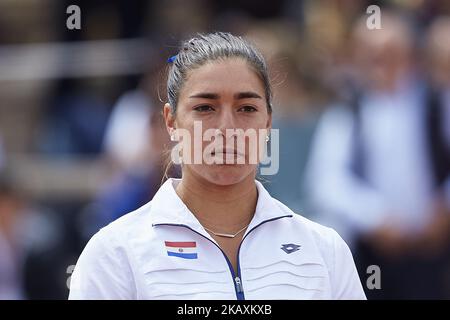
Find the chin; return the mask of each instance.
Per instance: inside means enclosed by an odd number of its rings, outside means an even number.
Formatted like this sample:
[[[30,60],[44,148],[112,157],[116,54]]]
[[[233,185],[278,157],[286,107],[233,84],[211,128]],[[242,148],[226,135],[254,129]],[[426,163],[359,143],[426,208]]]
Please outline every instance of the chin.
[[[246,179],[249,175],[254,173],[254,169],[252,166],[244,165],[211,165],[205,168],[201,168],[200,172],[198,172],[202,177],[211,183],[218,185],[225,186],[236,184]]]

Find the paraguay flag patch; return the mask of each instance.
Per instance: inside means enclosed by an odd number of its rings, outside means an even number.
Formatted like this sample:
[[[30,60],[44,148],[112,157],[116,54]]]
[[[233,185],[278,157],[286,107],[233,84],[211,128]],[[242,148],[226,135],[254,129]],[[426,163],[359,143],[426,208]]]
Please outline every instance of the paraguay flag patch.
[[[173,256],[186,259],[196,259],[198,258],[197,253],[196,242],[192,241],[184,242],[177,242],[165,241],[165,245],[167,252],[168,256]]]

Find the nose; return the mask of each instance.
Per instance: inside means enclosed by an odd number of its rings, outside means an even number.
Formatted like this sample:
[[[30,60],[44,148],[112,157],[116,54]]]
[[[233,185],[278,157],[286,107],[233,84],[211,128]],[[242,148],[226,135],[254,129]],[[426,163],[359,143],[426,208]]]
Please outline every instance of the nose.
[[[228,137],[226,136],[227,132],[227,129],[236,129],[236,125],[235,118],[233,112],[230,108],[224,108],[221,113],[217,125],[218,125],[217,129],[220,131],[223,137]]]

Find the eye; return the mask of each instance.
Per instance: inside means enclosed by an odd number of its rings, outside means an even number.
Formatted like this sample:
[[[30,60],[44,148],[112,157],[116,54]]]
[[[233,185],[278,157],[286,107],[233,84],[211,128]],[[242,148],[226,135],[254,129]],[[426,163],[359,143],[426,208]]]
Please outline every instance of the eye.
[[[249,105],[245,106],[244,106],[238,109],[240,110],[237,111],[243,111],[241,112],[249,113],[257,111],[258,110],[254,107]]]
[[[205,112],[214,111],[214,110],[211,106],[207,105],[201,105],[193,108],[195,109],[193,110],[200,112]]]

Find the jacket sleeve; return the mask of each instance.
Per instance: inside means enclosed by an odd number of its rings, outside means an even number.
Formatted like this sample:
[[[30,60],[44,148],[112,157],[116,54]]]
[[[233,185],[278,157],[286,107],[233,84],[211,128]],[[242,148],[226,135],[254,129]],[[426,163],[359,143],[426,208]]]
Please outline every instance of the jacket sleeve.
[[[104,230],[101,230],[91,238],[79,258],[76,265],[70,281],[70,287],[69,300],[108,299],[135,299],[135,286],[133,276],[126,254],[123,249],[116,245],[112,237],[108,237]]]
[[[333,229],[334,237],[334,267],[330,270],[330,274],[332,291],[332,299],[347,300],[367,300],[354,262],[352,254],[348,246],[342,238]]]

